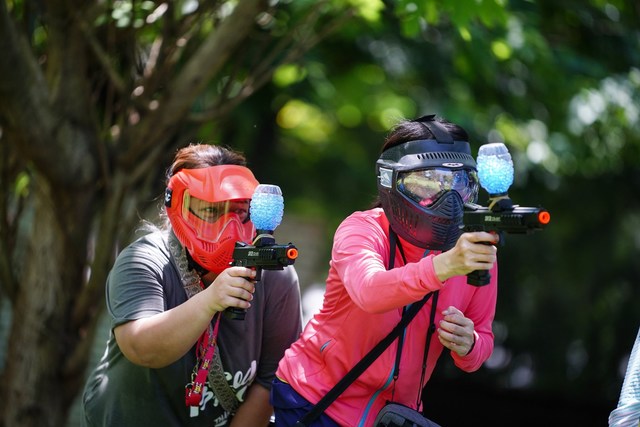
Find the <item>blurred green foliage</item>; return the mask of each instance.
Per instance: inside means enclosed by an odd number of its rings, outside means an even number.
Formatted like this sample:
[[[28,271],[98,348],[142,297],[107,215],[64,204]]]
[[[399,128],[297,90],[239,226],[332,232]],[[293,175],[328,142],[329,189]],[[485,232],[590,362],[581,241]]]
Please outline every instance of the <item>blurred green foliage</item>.
[[[567,398],[612,410],[619,393],[627,358],[640,323],[640,267],[637,261],[640,254],[640,9],[630,0],[328,0],[270,1],[277,8],[257,18],[258,32],[291,41],[288,51],[316,27],[292,27],[310,13],[323,23],[344,19],[339,27],[296,62],[284,61],[267,84],[238,106],[205,122],[186,121],[177,135],[168,135],[171,145],[187,138],[225,144],[244,152],[260,181],[281,185],[286,201],[286,213],[323,222],[327,262],[333,232],[341,220],[355,210],[366,209],[376,195],[374,166],[387,131],[400,119],[435,113],[463,126],[469,132],[474,152],[485,142],[505,141],[514,159],[517,177],[509,195],[521,205],[542,205],[551,211],[552,221],[545,231],[532,236],[510,237],[500,249],[500,292],[495,324],[496,352],[484,368],[469,377],[444,360],[438,367],[434,384],[443,379],[466,386],[455,390],[460,399],[482,397],[464,395],[466,387],[476,386],[487,398],[489,389],[541,393],[560,406]],[[91,21],[113,71],[109,77],[99,73],[106,67],[89,54],[92,116],[100,124],[99,141],[114,157],[104,159],[107,170],[121,153],[115,147],[156,142],[117,140],[127,128],[130,110],[137,104],[137,73],[150,57],[158,34],[177,44],[160,65],[157,80],[146,81],[150,90],[143,97],[150,107],[159,104],[182,65],[237,2],[200,2],[189,0],[163,3],[118,0],[99,4]],[[252,66],[266,68],[275,61],[251,62],[256,58],[287,55],[257,37],[227,69],[220,71],[191,108],[194,115],[237,100]],[[49,41],[45,26],[39,21],[41,2],[10,0],[4,5],[22,25],[36,57],[45,59]],[[31,175],[17,172],[9,190],[18,200],[29,193]],[[324,281],[326,262],[321,262],[314,280]],[[138,194],[140,205],[158,204]],[[152,179],[161,195],[162,177]],[[8,204],[10,216],[20,209]],[[166,150],[167,163],[174,152]]]

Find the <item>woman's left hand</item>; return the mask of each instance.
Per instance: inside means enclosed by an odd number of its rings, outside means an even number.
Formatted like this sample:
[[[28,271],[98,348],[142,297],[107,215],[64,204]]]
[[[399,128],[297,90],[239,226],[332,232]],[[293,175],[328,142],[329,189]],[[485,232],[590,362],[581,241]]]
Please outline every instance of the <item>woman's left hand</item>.
[[[451,306],[442,312],[444,317],[441,321],[437,330],[438,337],[442,345],[461,356],[467,355],[473,347],[475,342],[474,325],[472,320],[465,317],[463,313],[455,307]]]

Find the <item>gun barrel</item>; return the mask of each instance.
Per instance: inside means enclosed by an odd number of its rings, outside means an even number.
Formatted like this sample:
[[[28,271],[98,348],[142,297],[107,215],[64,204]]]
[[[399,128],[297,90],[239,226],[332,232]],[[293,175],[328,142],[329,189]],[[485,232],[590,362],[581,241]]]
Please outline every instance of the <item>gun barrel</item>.
[[[291,243],[284,245],[269,245],[261,247],[248,245],[236,245],[233,255],[234,265],[238,266],[253,267],[258,267],[264,269],[281,269],[285,266],[294,264],[295,260],[298,256],[298,249]]]
[[[284,245],[274,244],[272,238],[265,238],[260,240],[263,244],[257,246],[251,245],[241,242],[237,242],[234,249],[232,265],[251,268],[255,268],[256,272],[255,281],[261,281],[261,270],[283,270],[285,266],[294,264],[295,260],[298,256],[298,250],[294,244],[290,243]],[[225,315],[230,318],[236,320],[243,320],[247,310],[235,307],[228,307],[225,311]],[[263,242],[270,242],[265,244]]]
[[[546,209],[539,207],[525,207],[515,206],[511,209],[500,211],[493,211],[487,207],[467,204],[465,208],[463,219],[464,231],[500,231],[511,234],[528,234],[544,228],[550,221],[550,214]]]

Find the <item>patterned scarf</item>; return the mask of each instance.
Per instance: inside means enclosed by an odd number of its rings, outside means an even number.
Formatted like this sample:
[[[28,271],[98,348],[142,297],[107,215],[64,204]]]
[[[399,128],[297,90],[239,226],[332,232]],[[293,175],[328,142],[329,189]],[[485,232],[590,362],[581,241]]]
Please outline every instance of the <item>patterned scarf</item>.
[[[208,376],[209,382],[213,389],[213,391],[223,408],[229,413],[234,414],[240,404],[234,392],[227,382],[221,361],[218,346],[215,350]],[[191,298],[203,289],[201,278],[194,269],[189,268],[189,263],[186,251],[172,231],[171,230],[168,244],[170,252],[178,268],[182,283],[188,298]],[[207,347],[211,342],[217,340],[212,325],[210,322],[208,328],[202,335],[210,338],[209,340],[203,339],[199,340],[201,346],[198,353],[202,355],[206,354]],[[199,363],[197,363],[195,368],[197,371]]]

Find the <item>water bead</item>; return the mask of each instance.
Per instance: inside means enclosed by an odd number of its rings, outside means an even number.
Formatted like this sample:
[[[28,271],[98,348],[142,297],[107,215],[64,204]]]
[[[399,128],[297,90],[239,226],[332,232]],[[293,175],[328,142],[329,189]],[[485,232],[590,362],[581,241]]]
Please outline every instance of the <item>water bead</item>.
[[[514,176],[513,164],[509,153],[504,144],[498,143],[488,144],[481,147],[477,159],[478,175],[481,186],[491,195],[496,194],[506,193],[513,182]]]
[[[279,226],[282,220],[284,208],[284,203],[280,188],[274,185],[261,184],[256,189],[252,197],[250,205],[250,218],[257,230],[264,230],[273,231]]]

